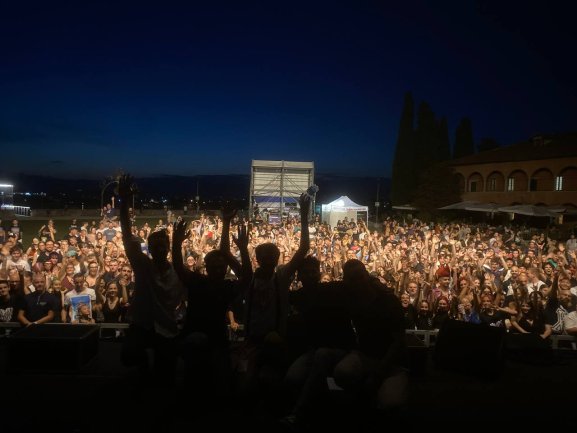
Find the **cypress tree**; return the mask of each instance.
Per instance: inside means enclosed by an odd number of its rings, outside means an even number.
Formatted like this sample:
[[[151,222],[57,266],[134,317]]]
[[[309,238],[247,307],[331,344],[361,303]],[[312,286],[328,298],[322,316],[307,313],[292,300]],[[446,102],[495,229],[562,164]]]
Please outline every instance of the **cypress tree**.
[[[392,169],[391,196],[391,200],[393,204],[405,204],[409,202],[410,198],[410,188],[411,176],[413,175],[411,167],[413,154],[415,149],[414,136],[414,104],[411,92],[406,92],[404,100],[404,104],[400,121],[397,141]]]
[[[438,130],[435,115],[428,103],[424,102],[420,103],[417,116],[417,125],[415,134],[416,148],[413,157],[414,159],[412,179],[412,187],[411,192],[414,192],[418,183],[418,176],[432,164],[437,160],[438,140]]]
[[[470,119],[466,118],[463,118],[457,127],[455,135],[455,143],[453,157],[455,159],[474,154],[475,152],[473,136],[472,125]]]
[[[437,159],[436,160],[441,162],[449,160],[451,155],[450,148],[450,144],[447,119],[444,116],[440,121],[438,129],[439,136],[438,141]]]
[[[454,169],[445,163],[436,164],[430,167],[422,173],[419,179],[419,187],[415,194],[413,203],[420,211],[430,215],[434,215],[438,213],[438,208],[453,203],[461,201],[461,197],[458,184],[455,177]]]

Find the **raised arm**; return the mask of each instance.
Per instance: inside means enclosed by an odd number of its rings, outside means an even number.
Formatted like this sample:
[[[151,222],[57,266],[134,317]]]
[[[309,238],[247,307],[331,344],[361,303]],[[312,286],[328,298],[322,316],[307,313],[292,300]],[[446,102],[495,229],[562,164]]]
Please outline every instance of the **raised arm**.
[[[56,240],[55,237],[56,230],[53,225],[49,225],[48,227],[50,235],[50,240],[54,241]]]
[[[126,243],[131,240],[132,235],[131,226],[131,222],[129,212],[129,202],[134,194],[135,187],[133,177],[127,174],[122,174],[118,180],[118,194],[120,198],[120,220],[123,239],[126,249]]]
[[[247,225],[241,222],[238,227],[238,234],[234,241],[240,251],[242,264],[241,273],[237,274],[240,279],[246,281],[244,282],[249,282],[252,278],[253,273],[252,266],[248,250],[249,238],[249,231]]]
[[[509,268],[506,262],[505,257],[506,254],[505,251],[501,251],[499,255],[500,255],[500,261],[502,266],[505,271],[508,271],[509,269]]]
[[[301,235],[299,247],[289,262],[286,266],[287,272],[290,276],[294,273],[302,261],[307,255],[310,245],[308,222],[308,216],[310,208],[311,199],[305,192],[299,197],[301,228]]]
[[[99,276],[100,277],[97,277],[95,286],[93,286],[97,289],[95,290],[96,298],[96,303],[102,305],[103,305],[106,300],[105,297],[99,289],[98,289],[100,285],[100,281],[101,281],[103,277]]]
[[[131,219],[129,213],[129,205],[132,201],[132,198],[136,191],[136,188],[133,177],[127,174],[124,174],[118,177],[118,195],[120,199],[120,219],[123,243],[124,244],[125,252],[133,268],[136,266],[136,261],[141,260],[145,257],[142,253],[140,244],[132,234],[131,225]]]
[[[230,247],[230,225],[232,220],[236,214],[238,210],[229,208],[222,209],[222,228],[220,248],[221,253],[223,254],[228,264],[233,271],[236,276],[240,278],[241,269],[241,265],[234,257],[231,252]]]
[[[188,280],[193,272],[185,268],[184,265],[182,251],[182,243],[188,235],[187,226],[187,222],[184,219],[176,221],[173,225],[172,250],[172,261],[173,267],[179,277],[183,282]]]

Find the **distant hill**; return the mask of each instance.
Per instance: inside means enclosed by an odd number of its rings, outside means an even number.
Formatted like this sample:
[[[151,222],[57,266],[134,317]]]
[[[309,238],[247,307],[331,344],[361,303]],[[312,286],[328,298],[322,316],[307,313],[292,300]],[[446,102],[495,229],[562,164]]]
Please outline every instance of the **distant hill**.
[[[177,176],[167,175],[158,177],[136,178],[141,198],[158,200],[165,199],[174,205],[193,199],[196,194],[197,182],[201,199],[216,202],[223,200],[239,200],[249,198],[250,175],[219,175]],[[15,192],[23,193],[30,192],[31,196],[16,196],[16,204],[28,205],[32,207],[80,207],[82,202],[87,207],[100,206],[102,181],[81,179],[62,179],[38,175],[19,174],[6,179],[14,184]],[[378,179],[366,177],[354,177],[317,173],[315,181],[319,188],[317,203],[327,203],[345,194],[359,204],[373,206],[376,198]],[[380,178],[380,203],[388,202],[390,187],[390,178]],[[106,202],[113,192],[113,187],[106,188],[104,197]],[[45,194],[41,196],[35,195],[41,192]]]

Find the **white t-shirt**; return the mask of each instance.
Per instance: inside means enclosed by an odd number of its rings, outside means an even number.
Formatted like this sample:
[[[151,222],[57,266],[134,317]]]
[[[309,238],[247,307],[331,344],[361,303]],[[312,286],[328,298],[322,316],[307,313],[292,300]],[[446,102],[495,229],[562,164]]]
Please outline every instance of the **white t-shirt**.
[[[6,264],[7,269],[10,269],[11,267],[15,267],[21,270],[30,272],[31,270],[30,263],[26,260],[22,258],[16,262],[13,261],[12,258],[8,258],[10,259],[7,259]]]
[[[541,287],[545,285],[545,282],[539,280],[535,283],[529,282],[528,281],[527,288],[529,294],[533,292],[534,291],[538,291]]]
[[[577,250],[577,239],[573,238],[571,239],[569,239],[566,243],[566,249],[570,251]]]
[[[566,334],[566,330],[572,328],[577,328],[577,311],[573,311],[565,316],[563,320],[564,324],[564,328],[563,328]]]

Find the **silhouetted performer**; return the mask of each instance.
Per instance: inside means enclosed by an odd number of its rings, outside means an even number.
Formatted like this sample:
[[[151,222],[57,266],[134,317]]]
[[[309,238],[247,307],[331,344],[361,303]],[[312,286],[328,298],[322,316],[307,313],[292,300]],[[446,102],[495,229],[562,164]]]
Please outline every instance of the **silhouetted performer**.
[[[253,392],[258,384],[265,383],[269,384],[281,380],[288,361],[286,355],[285,337],[289,303],[289,288],[297,268],[305,257],[309,249],[309,243],[308,216],[310,207],[310,197],[303,193],[299,198],[301,223],[301,235],[299,247],[288,263],[277,267],[280,254],[279,248],[271,243],[265,243],[256,247],[255,252],[257,261],[259,266],[256,270],[247,295],[247,312],[245,317],[247,382],[248,387],[245,391]]]
[[[184,301],[184,289],[173,267],[167,259],[170,248],[170,240],[165,229],[150,234],[148,241],[151,258],[142,253],[139,240],[132,235],[128,204],[132,202],[132,196],[135,191],[132,177],[128,175],[121,175],[118,181],[118,194],[120,198],[120,216],[123,240],[126,253],[134,272],[135,284],[134,296],[130,305],[131,322],[123,345],[122,360],[128,366],[139,366],[145,369],[148,365],[147,349],[152,349],[154,354],[153,370],[155,378],[163,383],[172,383],[174,379],[176,360],[176,345],[175,338],[178,334],[177,321],[177,309]]]
[[[181,250],[181,246],[187,236],[186,221],[175,222],[172,249],[174,267],[188,291],[187,315],[180,343],[180,350],[186,365],[186,379],[189,391],[199,398],[207,398],[211,395],[223,396],[228,394],[230,382],[230,372],[226,315],[229,305],[248,284],[252,276],[252,270],[248,250],[248,238],[246,226],[240,224],[238,236],[235,240],[241,253],[242,266],[231,256],[228,239],[230,222],[235,212],[225,212],[223,218],[223,230],[220,250],[212,250],[205,256],[206,275],[191,271],[184,266]],[[237,281],[225,280],[227,269],[229,263],[239,278]]]
[[[357,335],[358,349],[350,352],[338,363],[334,371],[334,379],[338,385],[356,397],[363,399],[372,407],[382,410],[392,411],[404,408],[407,402],[408,392],[407,358],[403,312],[399,299],[390,291],[384,288],[378,280],[370,276],[362,262],[355,260],[348,260],[343,267],[343,280],[349,292],[349,300],[352,311],[352,321]]]
[[[282,422],[296,427],[306,422],[325,399],[328,391],[327,381],[336,365],[356,344],[356,338],[351,322],[347,296],[343,282],[320,283],[320,263],[316,258],[308,256],[304,259],[298,270],[298,278],[302,284],[302,288],[291,293],[291,303],[295,308],[304,325],[301,337],[307,344],[307,350],[292,363],[287,372],[285,379],[287,383],[296,393],[296,400],[289,416],[285,417]]]

